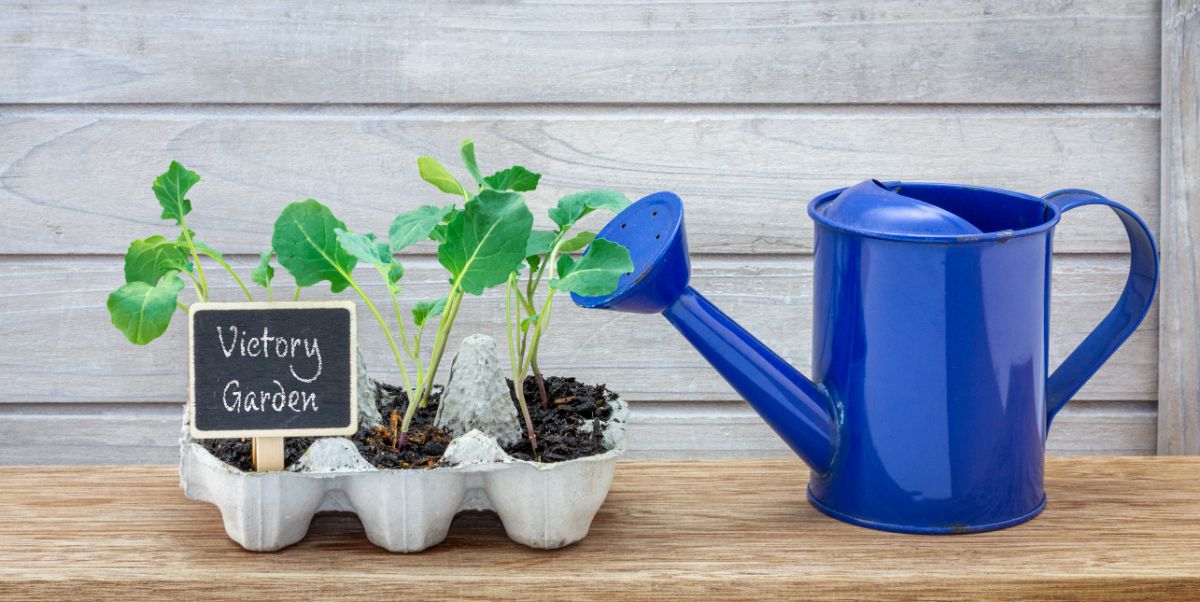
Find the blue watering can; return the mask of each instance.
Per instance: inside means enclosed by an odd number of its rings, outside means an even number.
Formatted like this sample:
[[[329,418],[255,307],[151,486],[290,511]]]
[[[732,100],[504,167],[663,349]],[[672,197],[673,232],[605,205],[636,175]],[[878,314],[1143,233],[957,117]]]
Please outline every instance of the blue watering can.
[[[1157,248],[1145,223],[1128,208],[1089,191],[1065,190],[1038,197],[981,186],[868,181],[817,196],[807,208],[815,223],[813,363],[810,381],[689,286],[690,271],[681,199],[668,191],[647,196],[622,211],[597,236],[628,246],[635,267],[609,296],[572,298],[582,307],[664,315],[812,469],[807,496],[815,507],[833,517],[866,527],[910,533],[969,533],[1009,527],[1035,517],[1044,507],[1043,469],[1046,434],[1055,415],[1135,329],[1150,307],[1158,276]],[[1120,217],[1131,244],[1131,269],[1122,296],[1101,324],[1047,377],[1052,231],[1064,212],[1083,205],[1106,205]]]

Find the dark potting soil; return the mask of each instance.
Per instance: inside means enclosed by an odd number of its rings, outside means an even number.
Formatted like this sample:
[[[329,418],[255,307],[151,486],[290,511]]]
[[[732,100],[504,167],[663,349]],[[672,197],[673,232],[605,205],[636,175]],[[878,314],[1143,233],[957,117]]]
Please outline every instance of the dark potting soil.
[[[425,407],[417,409],[410,424],[404,445],[398,447],[399,428],[408,405],[408,395],[403,389],[376,382],[380,414],[383,419],[382,427],[368,428],[362,425],[353,439],[359,451],[367,461],[380,468],[430,468],[435,467],[454,436],[448,430],[433,426],[443,388],[435,384]]]
[[[199,442],[214,456],[228,464],[244,471],[253,471],[252,452],[252,439],[208,439]],[[315,440],[315,438],[286,438],[284,465],[289,466],[298,460]]]
[[[516,444],[504,449],[517,459],[558,462],[604,453],[603,424],[612,414],[611,401],[617,397],[604,386],[579,383],[574,377],[546,377],[545,382],[546,398],[544,403],[536,378],[530,375],[524,382],[524,391],[538,442],[536,455],[525,433],[522,417],[522,439]],[[408,403],[407,395],[401,388],[375,382],[383,426],[372,428],[361,427],[352,439],[365,459],[380,468],[430,468],[436,466],[455,434],[433,425],[442,391],[442,386],[434,386],[427,406],[416,411],[403,446],[398,447],[398,427]],[[251,439],[211,439],[199,442],[217,458],[244,471],[252,470]],[[298,460],[316,438],[287,438],[285,442],[285,465],[289,466]],[[515,407],[518,407],[511,379],[508,383]],[[591,432],[584,432],[584,425],[591,423]]]
[[[604,453],[603,424],[612,414],[611,402],[618,396],[606,389],[606,385],[589,385],[578,382],[574,377],[545,377],[546,396],[544,401],[537,380],[533,375],[525,378],[523,390],[536,436],[538,446],[536,454],[528,438],[524,435],[517,444],[505,448],[506,452],[518,459],[546,462],[558,462]],[[591,423],[590,432],[585,432],[582,425]],[[522,435],[526,434],[522,417]],[[509,380],[510,392],[514,384]]]

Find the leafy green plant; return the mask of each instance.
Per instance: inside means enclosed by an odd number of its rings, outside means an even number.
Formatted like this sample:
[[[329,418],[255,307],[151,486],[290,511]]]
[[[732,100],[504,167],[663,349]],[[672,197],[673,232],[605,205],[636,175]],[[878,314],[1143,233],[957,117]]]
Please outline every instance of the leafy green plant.
[[[401,446],[417,408],[426,405],[454,323],[465,295],[481,295],[485,290],[503,284],[524,259],[533,219],[519,190],[530,180],[523,168],[515,167],[488,177],[516,189],[506,190],[483,186],[473,195],[440,163],[429,156],[417,159],[421,177],[442,191],[463,198],[463,207],[426,205],[394,217],[386,242],[373,234],[352,231],[325,206],[311,199],[285,207],[275,224],[272,246],[279,263],[294,277],[300,287],[327,281],[334,293],[350,288],[359,296],[381,327],[400,373],[410,402],[396,433],[397,446]],[[400,307],[399,297],[404,269],[395,256],[410,245],[428,239],[438,242],[438,261],[448,271],[450,288],[445,297],[416,302],[410,310],[412,335]],[[354,277],[355,266],[373,265],[387,289],[396,330]],[[436,318],[438,323],[426,363],[422,352],[426,327]]]
[[[162,335],[167,329],[176,310],[187,311],[187,307],[178,298],[185,286],[184,276],[191,280],[197,300],[204,301],[209,297],[209,283],[203,267],[202,257],[216,263],[232,277],[248,300],[253,300],[251,293],[222,255],[196,238],[196,233],[188,228],[186,218],[192,209],[192,201],[186,196],[200,180],[200,176],[174,160],[165,172],[153,181],[152,190],[162,210],[161,217],[179,227],[180,231],[176,239],[155,235],[131,242],[124,259],[125,283],[109,295],[106,303],[112,322],[133,344],[145,345]],[[259,280],[256,270],[254,281]],[[263,276],[268,283],[271,277]]]
[[[521,281],[521,269],[510,272],[506,285],[506,328],[512,378],[519,406],[525,418],[531,444],[536,452],[537,440],[530,420],[523,384],[531,370],[534,375],[543,407],[550,405],[538,358],[541,343],[549,326],[554,297],[558,291],[573,292],[587,296],[608,294],[615,290],[621,276],[633,269],[628,249],[621,245],[596,237],[595,233],[586,230],[572,235],[572,229],[581,218],[596,210],[620,211],[631,203],[624,194],[613,190],[597,189],[570,194],[561,198],[556,206],[549,209],[548,214],[556,227],[550,230],[535,230],[530,233],[525,253],[525,282]],[[549,289],[539,301],[539,287],[548,277]],[[571,254],[586,249],[578,261]]]

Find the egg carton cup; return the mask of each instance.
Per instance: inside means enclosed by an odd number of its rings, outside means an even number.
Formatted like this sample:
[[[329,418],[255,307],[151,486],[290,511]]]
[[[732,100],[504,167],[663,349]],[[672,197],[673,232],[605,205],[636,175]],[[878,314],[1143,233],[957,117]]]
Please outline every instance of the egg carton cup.
[[[469,510],[495,510],[512,540],[535,549],[558,549],[583,539],[608,492],[618,457],[624,453],[628,405],[619,399],[608,402],[614,405],[610,419],[603,424],[606,453],[557,463],[544,463],[519,460],[505,453],[493,439],[476,430],[453,440],[442,461],[450,465],[427,469],[378,469],[363,459],[349,438],[319,438],[297,463],[284,472],[246,472],[222,462],[190,437],[185,414],[181,438],[181,486],[187,498],[215,504],[220,510],[228,536],[249,551],[276,551],[302,540],[315,513],[324,511],[353,512],[358,516],[371,543],[393,552],[418,552],[444,541],[455,514]]]

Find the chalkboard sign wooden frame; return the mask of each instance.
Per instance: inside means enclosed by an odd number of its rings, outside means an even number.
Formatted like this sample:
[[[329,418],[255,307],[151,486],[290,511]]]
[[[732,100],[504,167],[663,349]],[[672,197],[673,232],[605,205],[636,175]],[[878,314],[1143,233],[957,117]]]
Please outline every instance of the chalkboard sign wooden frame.
[[[226,438],[268,438],[334,436],[346,436],[354,434],[358,429],[357,350],[357,326],[355,303],[347,301],[314,301],[310,302],[211,302],[195,303],[189,308],[188,331],[188,363],[189,367],[188,404],[189,429],[194,439]],[[196,327],[198,318],[203,319],[212,312],[239,312],[232,314],[245,318],[256,312],[301,312],[326,309],[325,318],[328,310],[346,311],[348,332],[338,334],[348,335],[348,340],[339,337],[335,345],[326,345],[344,351],[346,355],[327,368],[337,374],[336,380],[345,380],[349,398],[342,399],[340,394],[333,399],[322,397],[320,404],[331,404],[339,410],[331,414],[347,414],[348,421],[337,420],[338,424],[309,427],[298,427],[283,425],[277,428],[260,424],[245,428],[205,428],[197,422],[197,378],[211,381],[213,370],[206,365],[198,376]],[[259,352],[270,343],[278,343],[277,337],[268,337],[265,331],[261,337],[247,335],[243,328],[241,341],[235,343],[236,336],[231,333],[229,341],[221,340],[220,353],[234,349],[246,354],[243,346],[247,337],[258,343]],[[289,339],[290,345],[281,345],[277,348],[288,350],[297,355],[305,353],[303,343],[296,345],[294,337]],[[303,409],[306,396],[302,390],[297,405]],[[288,406],[286,393],[274,400]],[[303,382],[313,382],[296,375],[290,365],[291,375]],[[257,399],[258,406],[272,402],[265,399]],[[298,314],[291,316],[276,314],[275,319],[283,317],[294,319]],[[342,405],[348,405],[348,412],[341,412]],[[275,332],[279,336],[288,337],[286,332]],[[211,388],[201,383],[201,387],[207,391]],[[314,339],[313,348],[318,347],[318,341]],[[200,344],[211,346],[211,341]],[[324,360],[318,359],[318,366]],[[257,347],[252,343],[251,350]]]

